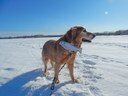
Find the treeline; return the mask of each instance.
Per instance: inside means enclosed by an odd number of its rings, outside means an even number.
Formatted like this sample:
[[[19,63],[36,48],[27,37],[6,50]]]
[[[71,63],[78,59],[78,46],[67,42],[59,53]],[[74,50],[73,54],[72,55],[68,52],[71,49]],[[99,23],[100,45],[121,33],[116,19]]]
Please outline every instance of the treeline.
[[[99,32],[95,33],[97,36],[102,35],[128,35],[128,30],[119,30],[114,32],[109,32],[97,33]]]
[[[59,37],[63,35],[31,35],[29,36],[20,36],[8,37],[0,37],[0,39],[14,39],[27,38],[39,38],[52,37]]]
[[[21,36],[7,37],[0,37],[0,39],[12,39],[25,38],[39,38],[52,37],[59,37],[63,35],[31,35],[29,36]],[[95,33],[97,36],[106,35],[104,36],[117,35],[128,35],[128,30],[119,30],[114,32],[109,32],[97,33],[99,32]]]

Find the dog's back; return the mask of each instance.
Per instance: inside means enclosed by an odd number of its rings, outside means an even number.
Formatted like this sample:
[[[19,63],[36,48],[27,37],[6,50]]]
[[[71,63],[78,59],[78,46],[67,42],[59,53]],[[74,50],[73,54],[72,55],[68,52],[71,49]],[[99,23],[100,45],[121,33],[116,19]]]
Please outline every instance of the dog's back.
[[[50,40],[46,42],[43,47],[42,52],[42,57],[43,61],[46,60],[52,59],[53,55],[55,51],[55,45],[56,41],[54,40]]]

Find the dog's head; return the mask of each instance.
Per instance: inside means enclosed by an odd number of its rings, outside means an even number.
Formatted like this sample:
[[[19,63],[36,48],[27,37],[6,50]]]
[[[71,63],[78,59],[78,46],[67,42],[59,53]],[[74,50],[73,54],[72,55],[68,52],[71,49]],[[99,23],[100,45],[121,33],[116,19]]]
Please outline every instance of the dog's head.
[[[73,41],[80,41],[83,42],[81,41],[86,42],[91,42],[91,41],[95,36],[96,35],[90,32],[87,32],[85,28],[80,26],[76,26],[74,27],[73,27],[70,29],[69,30],[62,38],[65,40],[63,41],[66,41],[70,43]]]
[[[82,41],[85,42],[91,42],[93,38],[95,38],[96,35],[90,32],[87,32],[86,29],[83,29],[83,32],[81,32],[82,37]]]

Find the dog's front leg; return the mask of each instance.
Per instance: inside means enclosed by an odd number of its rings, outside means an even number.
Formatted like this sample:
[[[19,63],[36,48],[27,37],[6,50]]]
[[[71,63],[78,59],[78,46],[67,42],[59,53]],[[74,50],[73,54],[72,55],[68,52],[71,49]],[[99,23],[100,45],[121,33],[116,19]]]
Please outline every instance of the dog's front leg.
[[[53,82],[58,83],[59,83],[58,74],[59,76],[59,71],[61,64],[57,63],[55,63],[54,68],[54,73],[55,71],[54,75],[55,81]]]
[[[74,83],[78,83],[78,80],[74,78],[74,70],[73,69],[74,63],[68,63],[67,66],[68,67],[70,76],[73,82]]]

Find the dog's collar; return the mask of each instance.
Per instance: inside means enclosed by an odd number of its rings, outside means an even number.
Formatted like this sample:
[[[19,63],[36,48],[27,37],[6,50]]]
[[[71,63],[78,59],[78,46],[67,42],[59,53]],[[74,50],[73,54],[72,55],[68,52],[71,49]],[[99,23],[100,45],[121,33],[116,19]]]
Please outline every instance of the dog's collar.
[[[81,53],[82,53],[82,48],[79,48],[70,43],[64,41],[60,41],[59,43],[62,47],[70,52],[77,52],[77,51]]]

